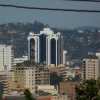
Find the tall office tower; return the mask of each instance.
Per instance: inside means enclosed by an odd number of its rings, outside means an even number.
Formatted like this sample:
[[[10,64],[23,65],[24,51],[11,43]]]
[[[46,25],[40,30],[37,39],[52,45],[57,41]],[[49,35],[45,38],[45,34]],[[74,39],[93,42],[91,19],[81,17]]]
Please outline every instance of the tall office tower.
[[[12,46],[10,45],[0,45],[0,71],[9,70],[10,70],[12,65],[13,59],[13,53]]]
[[[52,64],[59,65],[57,64],[62,64],[63,62],[63,38],[60,32],[56,33],[49,28],[45,28],[38,34],[36,34],[31,32],[28,37],[28,54],[29,60],[30,60],[40,63],[44,63],[48,65]]]
[[[28,37],[28,56],[29,60],[31,60],[35,62],[39,62],[39,35],[34,33],[31,33],[31,31]]]
[[[85,80],[93,79],[97,80],[99,78],[100,74],[99,61],[99,59],[94,55],[89,55],[88,57],[83,59],[82,68],[82,79]]]

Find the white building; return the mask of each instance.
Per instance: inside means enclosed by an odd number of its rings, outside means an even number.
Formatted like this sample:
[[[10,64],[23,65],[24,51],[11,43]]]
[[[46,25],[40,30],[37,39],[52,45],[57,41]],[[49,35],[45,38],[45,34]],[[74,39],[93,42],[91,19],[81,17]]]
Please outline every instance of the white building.
[[[19,63],[23,63],[23,62],[28,60],[28,56],[23,56],[19,58],[14,58],[13,63],[13,65],[15,65]]]
[[[47,65],[54,64],[56,65],[64,63],[63,62],[63,38],[60,32],[55,33],[54,31],[49,28],[45,28],[38,34],[36,34],[32,32],[31,31],[28,37],[28,54],[29,60],[34,60],[35,62],[42,63],[46,63]]]
[[[53,85],[37,85],[37,90],[39,91],[43,91],[49,93],[53,95],[57,95],[58,93],[58,92]]]
[[[10,70],[12,65],[13,59],[13,53],[12,46],[10,45],[0,45],[0,71],[9,70]]]
[[[100,61],[100,52],[97,52],[96,55]]]
[[[69,68],[71,67],[67,66],[65,68],[65,80],[68,80],[70,78],[75,78],[75,72],[74,68]]]
[[[63,52],[63,63],[65,66],[66,63],[66,61],[67,59],[66,60],[67,52],[65,49]]]

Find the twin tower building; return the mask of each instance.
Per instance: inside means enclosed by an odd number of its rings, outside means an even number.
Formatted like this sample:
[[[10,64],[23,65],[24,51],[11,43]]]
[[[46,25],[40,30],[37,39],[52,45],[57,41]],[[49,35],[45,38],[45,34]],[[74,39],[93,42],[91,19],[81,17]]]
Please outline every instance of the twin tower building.
[[[28,54],[29,60],[33,61],[37,63],[41,63],[49,65],[53,64],[57,66],[57,65],[62,64],[63,64],[64,60],[63,62],[64,58],[63,60],[64,56],[63,58],[64,54],[63,56],[63,38],[60,32],[54,33],[54,31],[53,31],[49,28],[44,28],[42,32],[41,30],[39,34],[36,34],[32,32],[31,31],[28,37]]]

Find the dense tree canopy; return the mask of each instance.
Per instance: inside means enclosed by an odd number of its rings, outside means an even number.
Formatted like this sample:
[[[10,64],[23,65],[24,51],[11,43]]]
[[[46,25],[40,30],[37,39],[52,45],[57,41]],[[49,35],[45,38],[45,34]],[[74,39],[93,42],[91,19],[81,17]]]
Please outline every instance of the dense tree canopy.
[[[35,100],[37,99],[33,97],[31,93],[27,88],[24,92],[25,98],[27,100]]]
[[[77,86],[76,89],[76,100],[100,100],[100,80],[95,81],[97,80],[87,80],[83,82],[79,85],[81,86]]]

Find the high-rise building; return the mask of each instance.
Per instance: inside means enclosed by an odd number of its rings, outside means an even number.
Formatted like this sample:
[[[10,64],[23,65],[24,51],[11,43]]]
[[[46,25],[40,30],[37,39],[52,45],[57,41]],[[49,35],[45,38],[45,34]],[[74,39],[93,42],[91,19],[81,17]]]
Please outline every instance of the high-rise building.
[[[12,65],[13,59],[13,53],[12,46],[10,45],[0,45],[0,71],[9,70],[10,70]]]
[[[53,31],[49,28],[44,28],[42,32],[41,30],[39,34],[37,34],[30,32],[29,36],[28,37],[28,54],[29,60],[32,60],[39,63],[44,63],[48,65],[52,64],[59,65],[57,64],[62,64],[63,62],[63,38],[60,32],[54,33],[54,31]]]
[[[82,68],[82,79],[85,80],[93,79],[97,80],[99,78],[100,74],[99,61],[99,59],[94,55],[89,55],[89,56],[83,59]]]

